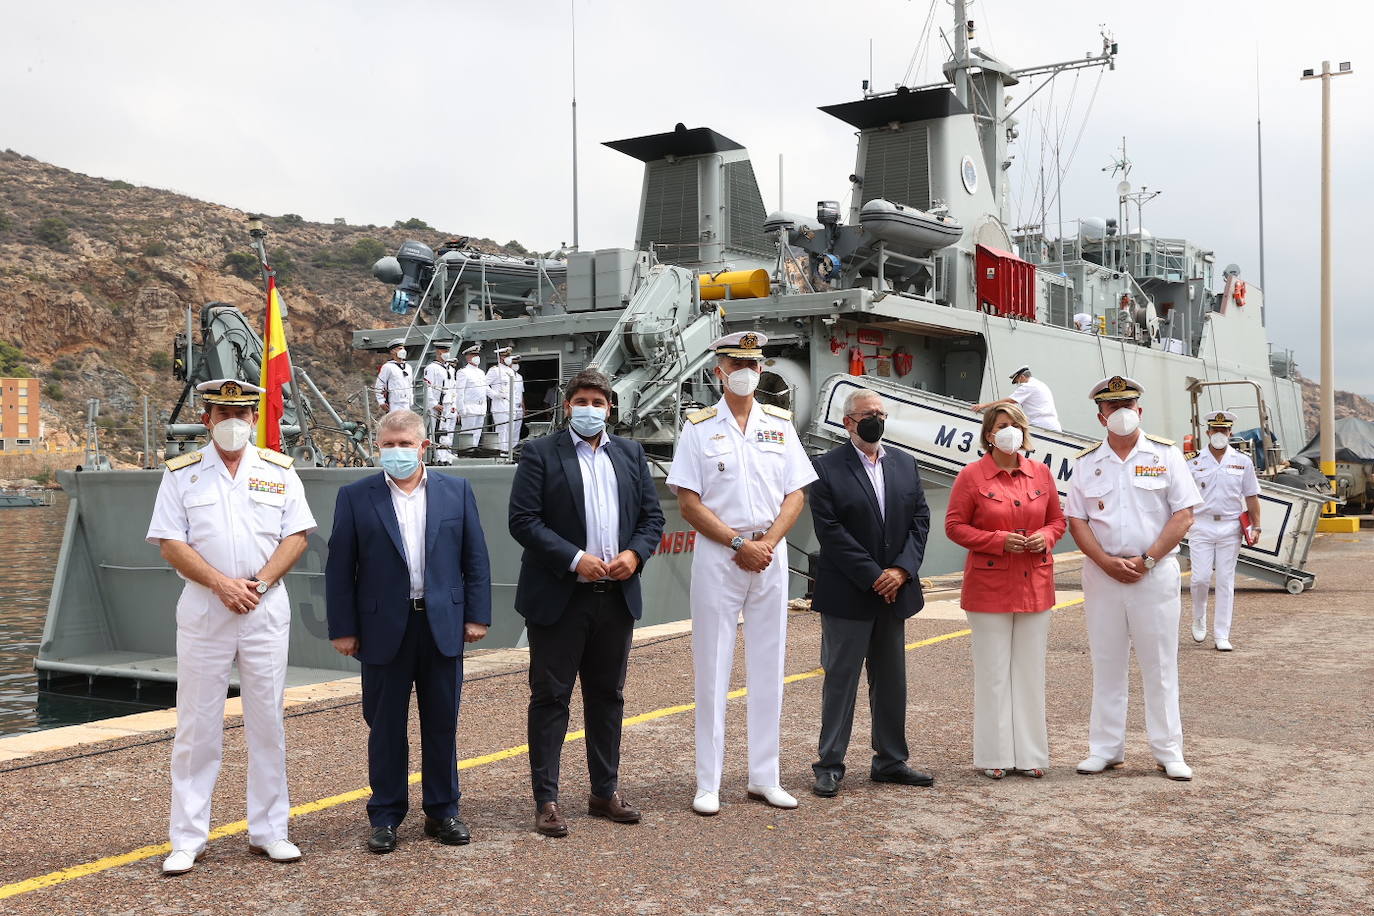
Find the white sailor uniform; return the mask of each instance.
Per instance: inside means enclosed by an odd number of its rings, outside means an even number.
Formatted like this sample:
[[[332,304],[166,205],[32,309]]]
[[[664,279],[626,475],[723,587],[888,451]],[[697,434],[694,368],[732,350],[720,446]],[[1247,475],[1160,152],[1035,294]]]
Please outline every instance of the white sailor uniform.
[[[448,446],[452,446],[452,436],[456,426],[456,411],[452,409],[454,375],[456,370],[447,359],[440,358],[426,367],[424,374],[426,397],[426,416],[436,448],[435,459],[439,464],[449,464],[453,458]]]
[[[480,444],[483,422],[487,414],[488,394],[487,376],[481,369],[469,363],[464,365],[456,374],[456,403],[458,412],[459,432],[459,448],[473,448]]]
[[[410,367],[403,361],[388,359],[379,370],[375,386],[375,393],[378,406],[384,411],[410,408],[414,400],[412,375]]]
[[[690,598],[696,691],[696,774],[698,791],[719,792],[723,762],[725,714],[739,615],[743,611],[746,660],[749,784],[768,787],[779,786],[779,737],[785,645],[788,577],[786,540],[778,542],[770,567],[759,573],[749,572],[735,564],[733,550],[706,538],[697,538],[692,565]],[[779,513],[784,497],[817,479],[787,410],[753,403],[745,430],[739,429],[724,398],[717,405],[687,415],[666,484],[674,491],[692,489],[722,522],[747,538],[766,532]]]
[[[499,359],[487,372],[486,380],[490,394],[492,421],[498,436],[498,448],[505,452],[510,446],[511,437],[516,428],[516,424],[512,422],[511,408],[515,376],[514,370]]]
[[[1228,445],[1219,462],[1208,447],[1188,462],[1190,472],[1201,493],[1203,504],[1196,514],[1187,538],[1192,568],[1191,587],[1194,625],[1205,634],[1205,626],[1208,590],[1215,574],[1215,607],[1213,633],[1216,640],[1228,642],[1233,610],[1236,565],[1241,544],[1240,516],[1245,509],[1246,498],[1259,495],[1259,486],[1254,466],[1249,457]]]
[[[1133,646],[1141,672],[1148,738],[1156,760],[1162,764],[1184,761],[1177,672],[1178,627],[1181,611],[1179,567],[1175,548],[1134,584],[1118,583],[1092,562],[1085,562],[1082,573],[1086,622],[1093,664],[1093,698],[1089,729],[1090,754],[1113,763],[1124,758],[1130,652]],[[1173,513],[1202,503],[1181,452],[1166,441],[1139,433],[1133,452],[1121,460],[1105,441],[1079,455],[1074,468],[1065,508],[1066,517],[1086,520],[1104,552],[1114,557],[1142,556],[1155,541]]]
[[[1056,431],[1062,430],[1052,392],[1046,383],[1032,376],[1015,387],[1010,396],[1026,415],[1030,425],[1041,428]]]
[[[511,405],[515,434],[518,439],[525,412],[524,396],[525,392],[525,382],[520,372],[518,363],[513,363],[511,368],[513,372],[512,382]]]
[[[206,843],[210,824],[212,795],[222,756],[223,718],[231,665],[238,665],[248,755],[247,810],[249,842],[260,847],[287,837],[289,808],[282,709],[291,611],[285,584],[274,584],[250,613],[238,614],[226,609],[210,588],[187,580],[176,606],[177,724],[171,759],[172,803],[169,830],[172,849],[197,850]],[[316,528],[291,458],[267,449],[246,448],[234,478],[230,477],[215,445],[168,460],[159,488],[146,540],[157,546],[163,538],[187,543],[214,569],[235,578],[256,576],[285,537]]]

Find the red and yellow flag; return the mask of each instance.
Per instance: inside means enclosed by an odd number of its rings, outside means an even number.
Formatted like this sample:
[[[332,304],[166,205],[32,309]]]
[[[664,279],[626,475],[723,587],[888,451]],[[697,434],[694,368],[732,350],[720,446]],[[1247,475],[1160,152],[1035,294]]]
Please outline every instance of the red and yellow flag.
[[[269,276],[268,297],[263,339],[264,345],[260,384],[264,391],[260,398],[258,427],[256,440],[259,446],[279,451],[282,447],[280,423],[284,412],[283,386],[292,381],[292,371],[282,323],[282,304],[273,276]]]

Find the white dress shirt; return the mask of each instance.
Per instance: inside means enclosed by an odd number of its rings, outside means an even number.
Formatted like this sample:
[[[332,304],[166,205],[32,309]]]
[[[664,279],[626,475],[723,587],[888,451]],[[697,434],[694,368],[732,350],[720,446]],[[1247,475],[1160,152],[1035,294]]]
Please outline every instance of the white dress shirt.
[[[881,518],[885,521],[885,481],[882,460],[885,454],[884,448],[879,444],[874,458],[870,461],[869,457],[856,445],[854,446],[863,467],[869,478],[875,492]]]
[[[1026,415],[1030,425],[1055,431],[1062,431],[1052,393],[1047,385],[1038,379],[1031,377],[1016,387],[1010,395]]]
[[[619,552],[618,491],[614,467],[607,451],[607,439],[604,431],[599,437],[595,446],[570,430],[581,474],[587,533],[587,543],[584,550],[578,550],[569,569],[574,571],[584,555],[589,553],[609,564]],[[592,581],[579,576],[578,582]]]
[[[388,474],[384,474],[391,493],[392,504],[395,511],[405,551],[410,583],[410,598],[420,598],[424,597],[425,551],[425,536],[427,517],[427,472],[422,469],[420,483],[409,493],[405,493]]]

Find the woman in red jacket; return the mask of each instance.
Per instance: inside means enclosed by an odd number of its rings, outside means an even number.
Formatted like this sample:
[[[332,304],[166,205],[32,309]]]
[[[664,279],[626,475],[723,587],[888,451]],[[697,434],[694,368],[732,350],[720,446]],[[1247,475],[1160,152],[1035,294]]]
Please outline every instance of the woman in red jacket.
[[[1031,777],[1043,776],[1049,760],[1044,701],[1045,657],[1051,607],[1055,600],[1052,548],[1067,528],[1056,487],[1048,467],[1020,453],[1033,450],[1026,417],[1016,405],[1004,404],[991,408],[984,414],[981,437],[986,454],[960,472],[952,488],[946,519],[946,533],[951,540],[969,550],[960,600],[973,632],[974,690],[974,765],[990,778],[1001,779],[1009,768]]]

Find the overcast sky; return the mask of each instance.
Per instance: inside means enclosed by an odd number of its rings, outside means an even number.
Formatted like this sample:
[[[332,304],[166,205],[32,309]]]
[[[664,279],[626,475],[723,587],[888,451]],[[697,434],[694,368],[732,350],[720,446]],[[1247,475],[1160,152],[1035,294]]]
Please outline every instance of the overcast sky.
[[[0,145],[84,173],[162,187],[247,210],[383,224],[417,215],[439,228],[547,249],[571,241],[570,2],[559,0],[361,3],[288,1],[253,5],[71,0],[58,6],[6,1],[0,33]],[[1267,316],[1274,346],[1293,349],[1305,375],[1318,376],[1320,82],[1299,82],[1302,68],[1352,59],[1356,73],[1332,81],[1337,385],[1374,395],[1374,337],[1366,251],[1374,193],[1362,160],[1374,143],[1374,55],[1368,52],[1374,5],[1364,2],[1295,3],[1290,0],[1164,0],[1125,2],[979,0],[971,6],[977,44],[1016,68],[1064,60],[1100,50],[1099,24],[1110,27],[1121,47],[1116,71],[1062,77],[1023,109],[1014,178],[1039,176],[1042,123],[1058,124],[1076,155],[1064,176],[1063,218],[1116,215],[1115,178],[1102,170],[1126,136],[1133,183],[1165,192],[1146,206],[1144,224],[1157,235],[1184,236],[1216,251],[1219,264],[1238,262],[1251,282],[1259,283],[1255,137],[1257,88],[1264,118]],[[929,0],[765,3],[742,0],[571,0],[576,3],[582,248],[632,246],[642,165],[599,144],[671,129],[676,122],[711,127],[749,147],[768,210],[778,204],[778,154],[785,154],[784,204],[805,213],[821,198],[845,199],[855,156],[851,130],[815,107],[859,98],[873,40],[875,86],[888,89],[905,78],[916,54],[910,85],[933,81],[946,54],[937,33],[923,56],[917,52]],[[1038,221],[1032,193],[1013,186],[1013,220]],[[938,0],[934,23],[948,33],[953,14]]]

